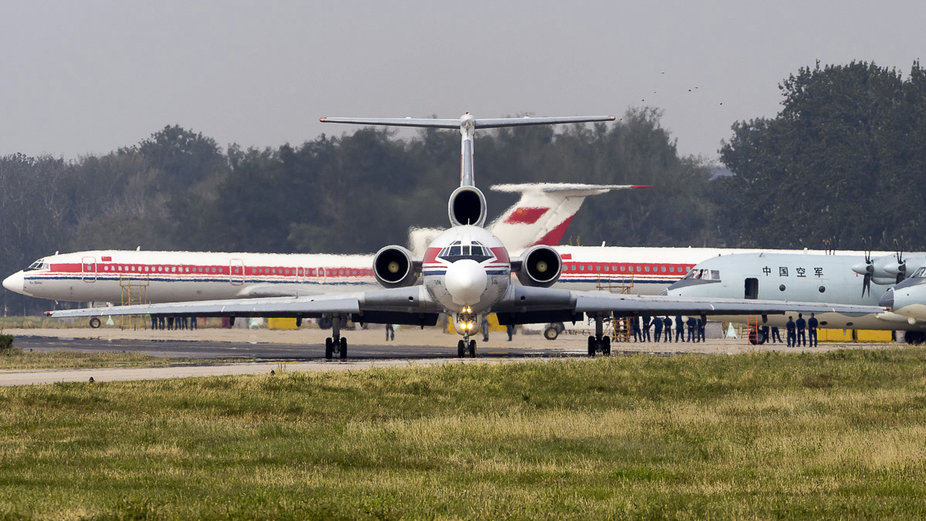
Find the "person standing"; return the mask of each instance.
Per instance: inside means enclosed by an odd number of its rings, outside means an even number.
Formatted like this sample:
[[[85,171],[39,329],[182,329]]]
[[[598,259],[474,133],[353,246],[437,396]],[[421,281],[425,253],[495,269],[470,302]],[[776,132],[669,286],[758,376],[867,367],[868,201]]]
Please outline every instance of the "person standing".
[[[384,339],[387,341],[394,340],[394,328],[393,324],[386,324],[385,327],[386,338]]]
[[[653,319],[654,335],[654,341],[658,343],[661,338],[661,333],[664,325],[662,320],[660,317],[656,317]]]
[[[482,318],[481,330],[482,328],[483,341],[486,342],[489,340],[489,324],[487,315],[484,315]]]
[[[766,343],[771,343],[770,334],[770,329],[768,325],[764,324],[761,328],[762,337]]]
[[[687,342],[696,342],[696,330],[695,332],[696,324],[696,320],[693,316],[689,316],[686,322],[687,328]]]
[[[634,342],[643,342],[640,329],[640,316],[633,316],[631,319],[631,329]]]
[[[508,337],[508,342],[512,341],[513,335],[515,331],[515,326],[512,324],[507,324],[506,326],[506,330]]]
[[[667,316],[663,319],[664,325],[664,342],[672,342],[672,333],[671,329],[672,327],[672,320]]]
[[[641,330],[644,343],[650,341],[650,335],[651,317],[645,315],[642,320],[642,330]]]
[[[797,322],[796,320],[797,338],[797,345],[802,346],[806,346],[806,337],[805,332],[806,326],[806,322],[801,313],[800,312]]]
[[[698,342],[705,342],[705,320],[698,318],[697,321],[697,336]]]
[[[817,347],[817,330],[819,325],[818,321],[815,317],[815,313],[811,313],[811,315],[808,321],[809,344],[810,347]]]
[[[787,347],[795,347],[796,341],[796,337],[795,332],[796,326],[792,316],[789,316],[786,325],[786,329]]]
[[[771,330],[772,340],[773,343],[777,342],[778,343],[783,343],[783,342],[780,336],[780,332],[778,327],[776,326],[772,326]]]
[[[679,337],[684,343],[684,322],[681,317],[681,315],[676,315],[675,320],[675,326],[676,330],[675,337],[675,343],[679,342]]]

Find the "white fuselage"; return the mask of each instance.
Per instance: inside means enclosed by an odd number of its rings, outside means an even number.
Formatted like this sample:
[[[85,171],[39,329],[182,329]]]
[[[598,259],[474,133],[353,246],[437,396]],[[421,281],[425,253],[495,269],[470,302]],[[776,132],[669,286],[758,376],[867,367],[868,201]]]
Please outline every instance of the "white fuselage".
[[[371,255],[276,254],[207,252],[99,250],[49,256],[38,260],[30,268],[13,275],[3,282],[6,288],[34,297],[65,301],[101,301],[117,303],[150,303],[272,296],[304,295],[337,291],[361,290],[378,286],[372,274]]]
[[[443,233],[427,248],[422,264],[422,277],[424,286],[432,298],[450,312],[457,313],[464,311],[469,314],[478,315],[486,312],[505,295],[511,283],[511,269],[509,256],[504,246],[495,236],[480,227],[472,226],[457,226]]]
[[[296,254],[272,254],[232,252],[139,251],[132,250],[97,250],[52,255],[38,260],[28,269],[13,274],[4,281],[5,288],[30,296],[59,301],[129,303],[146,302],[151,303],[267,296],[303,295],[374,288],[379,287],[372,273],[372,255]],[[555,286],[566,289],[623,291],[634,294],[649,295],[659,294],[671,284],[679,280],[699,262],[719,256],[754,251],[722,248],[682,248],[555,246],[563,261],[562,274]]]

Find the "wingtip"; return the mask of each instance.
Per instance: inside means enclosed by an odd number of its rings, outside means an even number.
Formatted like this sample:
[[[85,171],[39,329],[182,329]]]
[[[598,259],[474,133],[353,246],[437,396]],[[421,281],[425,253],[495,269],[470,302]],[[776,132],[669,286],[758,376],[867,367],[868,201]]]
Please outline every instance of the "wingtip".
[[[614,121],[616,120],[616,116],[612,115],[607,116],[609,117],[610,121]]]
[[[631,189],[651,188],[654,186],[652,185],[631,185]]]
[[[320,117],[319,120],[321,122],[326,122],[327,118],[328,117]]]

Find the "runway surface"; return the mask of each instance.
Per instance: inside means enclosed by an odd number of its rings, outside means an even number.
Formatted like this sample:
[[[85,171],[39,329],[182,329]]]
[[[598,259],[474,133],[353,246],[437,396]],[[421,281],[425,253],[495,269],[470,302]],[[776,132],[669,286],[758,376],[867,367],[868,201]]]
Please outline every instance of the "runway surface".
[[[552,343],[539,335],[516,335],[510,343],[503,333],[493,333],[487,343],[477,336],[478,358],[456,358],[457,337],[434,327],[424,330],[404,328],[397,332],[395,341],[384,342],[382,330],[360,330],[343,332],[349,342],[347,361],[324,359],[324,338],[330,333],[316,329],[286,331],[235,329],[201,329],[197,331],[166,331],[74,328],[70,329],[27,329],[6,331],[15,336],[14,346],[25,351],[129,352],[172,358],[215,359],[243,359],[242,363],[218,363],[176,364],[169,367],[146,368],[14,370],[0,371],[0,386],[49,384],[59,382],[95,382],[162,379],[226,375],[265,374],[293,371],[334,371],[385,367],[475,363],[499,363],[539,360],[551,360],[565,357],[587,359],[586,335],[564,335]],[[796,352],[781,345],[752,346],[742,339],[710,339],[702,343],[612,343],[612,355],[631,354],[669,355],[685,353],[724,354],[776,350]],[[878,349],[892,344],[825,344],[806,351],[818,351],[845,348]]]

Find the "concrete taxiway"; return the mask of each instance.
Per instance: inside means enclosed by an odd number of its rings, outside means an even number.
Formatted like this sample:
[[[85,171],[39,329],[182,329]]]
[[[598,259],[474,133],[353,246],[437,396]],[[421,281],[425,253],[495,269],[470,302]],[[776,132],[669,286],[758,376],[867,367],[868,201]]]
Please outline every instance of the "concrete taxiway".
[[[164,357],[204,359],[215,358],[248,360],[242,363],[184,364],[155,368],[22,370],[0,371],[0,385],[31,385],[61,382],[87,382],[92,376],[95,382],[254,374],[287,371],[338,371],[379,367],[414,366],[469,363],[500,363],[530,360],[547,360],[565,357],[586,358],[587,336],[565,334],[555,341],[549,341],[538,335],[516,335],[510,343],[504,333],[493,332],[488,343],[477,336],[479,358],[475,359],[456,359],[456,342],[459,337],[435,328],[400,328],[394,341],[384,342],[384,332],[381,328],[343,332],[350,342],[347,361],[324,359],[323,341],[328,332],[310,328],[288,331],[260,329],[202,329],[194,331],[168,331],[73,328],[69,329],[26,329],[5,331],[16,336],[15,346],[23,350],[89,352],[132,352]],[[686,353],[727,354],[775,350],[798,351],[781,345],[751,346],[745,339],[710,339],[701,343],[612,343],[612,354],[645,353],[663,355]],[[882,348],[892,344],[822,344],[817,348],[803,348],[809,352],[846,348]]]

